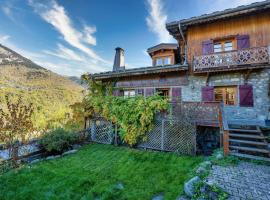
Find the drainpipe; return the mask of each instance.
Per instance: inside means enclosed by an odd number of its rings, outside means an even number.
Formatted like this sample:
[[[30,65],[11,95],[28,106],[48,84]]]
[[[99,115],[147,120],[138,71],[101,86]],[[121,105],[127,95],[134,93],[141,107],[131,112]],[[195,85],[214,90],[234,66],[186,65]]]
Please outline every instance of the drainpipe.
[[[269,60],[269,65],[270,63],[270,43],[268,46],[268,50]]]
[[[184,50],[185,55],[184,58],[184,65],[188,64],[187,63],[187,43],[182,30],[180,22],[178,24],[179,31],[183,40],[185,45]]]

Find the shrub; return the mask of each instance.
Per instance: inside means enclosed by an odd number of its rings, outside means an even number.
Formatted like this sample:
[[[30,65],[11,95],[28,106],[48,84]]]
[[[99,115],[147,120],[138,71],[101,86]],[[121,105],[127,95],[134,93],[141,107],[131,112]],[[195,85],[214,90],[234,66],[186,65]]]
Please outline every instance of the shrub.
[[[54,153],[60,153],[66,150],[67,150],[74,144],[82,142],[85,138],[80,134],[68,131],[62,128],[57,128],[45,134],[44,135],[41,139],[40,142],[41,147],[47,151],[47,152]]]

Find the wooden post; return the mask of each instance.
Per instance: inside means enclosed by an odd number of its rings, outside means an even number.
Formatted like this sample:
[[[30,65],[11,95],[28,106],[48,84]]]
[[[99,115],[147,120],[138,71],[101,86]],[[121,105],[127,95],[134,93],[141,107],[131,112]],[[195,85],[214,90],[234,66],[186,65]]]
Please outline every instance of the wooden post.
[[[117,138],[117,125],[115,123],[115,126],[114,139],[115,140],[114,143],[116,147],[118,145]]]
[[[224,154],[226,157],[229,153],[229,131],[225,130],[224,129],[223,136],[223,144]]]
[[[161,149],[164,150],[164,120],[162,120],[161,134]]]

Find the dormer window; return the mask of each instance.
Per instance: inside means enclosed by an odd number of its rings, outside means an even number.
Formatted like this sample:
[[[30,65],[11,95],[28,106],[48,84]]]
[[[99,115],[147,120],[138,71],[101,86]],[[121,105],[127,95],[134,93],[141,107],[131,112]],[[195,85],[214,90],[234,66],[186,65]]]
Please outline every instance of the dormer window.
[[[156,58],[155,65],[156,66],[160,66],[171,65],[172,64],[171,61],[171,57],[169,56],[167,57]]]
[[[165,57],[164,61],[164,65],[171,65],[171,57]]]
[[[148,49],[147,51],[151,57],[152,59],[152,65],[155,66],[161,66],[174,65],[180,61],[180,57],[178,44],[168,43],[162,43],[160,44],[155,46]]]
[[[163,64],[163,59],[161,58],[157,58],[156,61],[155,65],[158,66],[162,66]]]

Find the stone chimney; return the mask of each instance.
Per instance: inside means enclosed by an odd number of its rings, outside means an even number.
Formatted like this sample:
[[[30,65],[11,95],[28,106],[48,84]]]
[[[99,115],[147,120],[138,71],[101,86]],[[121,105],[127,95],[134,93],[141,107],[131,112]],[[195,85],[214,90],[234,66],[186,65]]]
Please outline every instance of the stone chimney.
[[[124,54],[124,49],[123,49],[119,47],[118,47],[114,50],[116,50],[114,62],[113,69],[113,71],[118,71],[123,70],[125,69]]]

